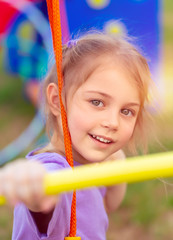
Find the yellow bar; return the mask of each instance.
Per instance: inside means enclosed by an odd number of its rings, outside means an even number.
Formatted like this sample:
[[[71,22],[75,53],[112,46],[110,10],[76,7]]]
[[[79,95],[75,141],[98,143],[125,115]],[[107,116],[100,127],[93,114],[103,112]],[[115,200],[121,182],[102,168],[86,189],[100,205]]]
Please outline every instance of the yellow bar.
[[[93,164],[82,166],[76,167],[73,169],[66,169],[62,171],[49,174],[46,175],[44,183],[45,194],[55,194],[96,186],[107,186],[121,183],[126,182],[128,183],[142,181],[160,177],[169,177],[173,176],[173,152],[168,152],[166,153],[161,153],[135,157],[129,159],[125,161],[117,161],[105,162],[98,164]]]
[[[169,177],[173,176],[173,152],[167,152],[165,153],[160,153],[143,156],[129,158],[125,161],[115,161],[99,163],[80,166],[73,168],[66,169],[58,172],[50,173],[46,174],[44,181],[44,190],[47,195],[52,195],[65,192],[96,186],[106,186],[123,183],[124,182],[129,183],[148,180],[153,179],[160,177]],[[0,196],[0,205],[4,203],[4,198]]]
[[[4,205],[6,202],[6,201],[5,197],[1,196],[0,197],[0,205]]]

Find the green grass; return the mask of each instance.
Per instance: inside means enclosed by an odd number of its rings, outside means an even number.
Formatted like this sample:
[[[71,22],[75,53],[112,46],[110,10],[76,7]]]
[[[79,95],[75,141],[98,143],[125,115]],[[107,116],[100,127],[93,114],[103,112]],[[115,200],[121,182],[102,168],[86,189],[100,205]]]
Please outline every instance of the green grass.
[[[13,219],[12,209],[7,207],[8,206],[3,206],[5,207],[1,207],[0,212],[0,239],[5,240],[9,240],[11,239],[12,227],[12,217]]]

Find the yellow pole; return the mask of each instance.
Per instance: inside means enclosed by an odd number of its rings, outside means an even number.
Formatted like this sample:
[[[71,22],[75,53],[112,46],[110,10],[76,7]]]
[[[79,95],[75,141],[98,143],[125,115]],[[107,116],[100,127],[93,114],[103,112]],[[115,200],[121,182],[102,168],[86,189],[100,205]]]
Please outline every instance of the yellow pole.
[[[163,153],[159,153],[129,158],[125,161],[112,161],[100,163],[96,163],[87,165],[79,166],[72,169],[71,168],[56,172],[46,174],[44,181],[44,190],[47,195],[52,195],[70,191],[82,189],[97,186],[106,186],[123,183],[124,182],[129,183],[148,180],[160,177],[169,177],[173,176],[173,152],[167,152]],[[0,197],[0,204],[4,204],[4,197]]]
[[[67,169],[63,171],[56,173],[46,174],[44,184],[45,193],[49,195],[51,194],[55,194],[96,186],[106,186],[123,183],[124,182],[128,183],[142,181],[160,177],[169,177],[173,176],[173,152],[168,152],[166,153],[161,153],[135,157],[129,159],[125,161],[117,161],[105,162],[97,164],[91,164],[77,167],[73,169]]]
[[[2,196],[0,196],[0,205],[4,205],[6,203],[6,199]]]

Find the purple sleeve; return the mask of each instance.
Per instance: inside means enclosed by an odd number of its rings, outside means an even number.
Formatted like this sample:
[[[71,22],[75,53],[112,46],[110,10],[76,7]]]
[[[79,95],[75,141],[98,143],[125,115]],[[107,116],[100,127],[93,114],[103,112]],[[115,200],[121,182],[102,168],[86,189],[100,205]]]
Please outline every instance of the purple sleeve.
[[[66,194],[61,195],[60,203],[57,204],[55,208],[51,219],[49,223],[47,233],[42,235],[38,230],[33,218],[30,213],[30,212],[24,204],[20,204],[15,207],[14,214],[14,219],[12,239],[13,240],[23,239],[28,240],[32,239],[33,240],[45,239],[49,238],[49,240],[62,239],[69,234],[70,226],[71,205],[72,199],[72,193]],[[64,158],[58,154],[54,153],[43,153],[36,155],[32,155],[32,153],[27,155],[27,158],[31,160],[36,160],[41,162],[46,167],[47,171],[59,171],[65,168],[70,167]]]

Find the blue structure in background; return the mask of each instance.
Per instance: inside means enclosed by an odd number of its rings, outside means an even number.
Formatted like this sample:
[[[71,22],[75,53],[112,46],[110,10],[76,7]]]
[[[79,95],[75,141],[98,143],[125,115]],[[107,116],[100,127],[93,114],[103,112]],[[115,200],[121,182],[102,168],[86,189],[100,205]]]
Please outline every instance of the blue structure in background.
[[[5,67],[9,73],[19,75],[25,81],[29,81],[31,78],[37,80],[40,78],[40,73],[44,70],[44,74],[46,74],[47,68],[48,57],[48,53],[45,45],[44,44],[44,40],[40,33],[36,30],[34,25],[30,23],[30,28],[27,28],[28,32],[27,33],[27,37],[21,36],[20,32],[24,29],[29,22],[28,17],[25,12],[19,12],[16,16],[9,28],[8,33],[5,39]],[[40,10],[47,20],[48,22],[47,10],[46,5],[46,1],[42,1],[38,3],[33,3],[34,7]],[[28,12],[32,10],[28,6]],[[45,26],[41,26],[40,22],[40,27],[44,28]]]
[[[161,36],[161,26],[160,22],[161,12],[161,0],[94,0],[66,0],[66,7],[68,19],[69,29],[70,33],[74,34],[82,31],[83,32],[92,28],[110,32],[113,33],[120,31],[120,33],[126,33],[131,36],[137,37],[137,42],[138,46],[142,49],[146,57],[150,60],[150,64],[151,70],[154,75],[158,67],[158,63],[160,62]]]
[[[62,9],[62,25],[64,29],[68,25],[68,30],[62,33],[66,33],[69,29],[68,36],[63,35],[63,40],[67,42],[69,35],[73,36],[91,29],[97,29],[109,32],[112,34],[126,34],[137,38],[137,44],[143,51],[148,59],[152,73],[155,75],[160,61],[161,39],[161,26],[160,22],[161,12],[161,0],[60,0],[61,5],[65,4],[66,10]],[[35,32],[33,37],[34,42],[26,43],[24,47],[24,50],[20,49],[21,44],[20,39],[16,37],[22,23],[27,20],[25,14],[21,14],[14,23],[7,38],[7,42],[8,48],[6,54],[6,68],[12,73],[18,73],[25,78],[38,78],[41,66],[42,65],[46,69],[48,57],[44,49],[43,39],[41,37],[39,33]],[[46,20],[48,18],[47,14],[46,1],[44,0],[34,4],[45,16]],[[64,19],[63,17],[66,13],[67,22],[64,25]]]

